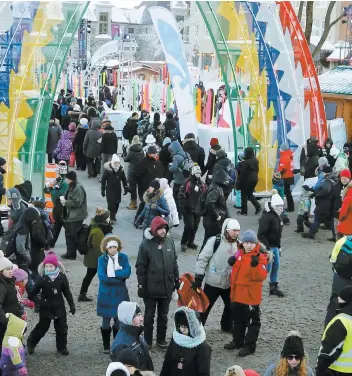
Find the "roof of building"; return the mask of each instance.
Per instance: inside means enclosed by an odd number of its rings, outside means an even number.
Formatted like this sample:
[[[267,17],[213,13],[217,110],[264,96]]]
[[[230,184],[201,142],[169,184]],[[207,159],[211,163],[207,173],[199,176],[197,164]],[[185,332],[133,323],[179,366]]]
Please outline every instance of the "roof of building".
[[[343,41],[339,41],[334,45],[334,49],[330,55],[326,58],[326,61],[332,62],[336,62],[340,61],[345,60],[349,53],[349,45],[347,42]]]
[[[322,93],[327,93],[345,95],[352,95],[352,66],[338,66],[330,71],[318,76],[320,86]]]
[[[114,7],[112,8],[111,19],[112,17],[112,22],[116,23],[135,24],[141,24],[142,22],[142,18],[145,10],[145,6],[142,6],[138,8],[129,9],[125,9]]]

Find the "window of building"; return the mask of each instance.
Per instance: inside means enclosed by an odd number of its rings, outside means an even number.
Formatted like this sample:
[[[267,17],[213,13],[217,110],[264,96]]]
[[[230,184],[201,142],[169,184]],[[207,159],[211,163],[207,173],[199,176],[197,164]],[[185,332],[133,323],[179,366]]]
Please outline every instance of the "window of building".
[[[109,16],[108,12],[101,12],[99,15],[99,34],[108,34],[108,18]]]
[[[128,28],[128,34],[134,34],[134,28]]]

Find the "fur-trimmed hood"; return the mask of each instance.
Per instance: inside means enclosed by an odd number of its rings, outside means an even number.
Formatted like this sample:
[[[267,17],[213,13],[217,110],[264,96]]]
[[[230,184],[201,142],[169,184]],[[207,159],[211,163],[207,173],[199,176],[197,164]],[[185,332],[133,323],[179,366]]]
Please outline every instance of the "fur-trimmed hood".
[[[44,273],[45,267],[43,262],[39,264],[38,269],[38,273],[40,276],[44,276]],[[59,269],[62,274],[66,274],[66,271],[64,265],[59,261],[58,263],[58,267]]]
[[[116,236],[112,234],[108,234],[110,235],[106,235],[101,242],[100,248],[102,253],[105,253],[106,251],[106,247],[108,242],[111,241],[116,241],[118,244],[118,250],[119,252],[122,248],[122,244],[121,239]]]
[[[196,142],[197,141],[193,138],[186,138],[188,139],[184,139],[182,143],[184,144],[182,145],[184,145],[189,142],[193,142],[192,141]]]
[[[352,181],[350,181],[346,187],[342,190],[341,194],[342,202],[343,200],[346,196],[352,196]]]
[[[107,162],[104,165],[104,169],[105,169],[110,172],[114,171],[118,172],[116,171],[122,171],[123,169],[122,165],[120,163],[120,166],[118,170],[114,170],[111,165],[111,161]]]
[[[155,190],[155,195],[152,197],[149,196],[147,191],[144,193],[143,198],[143,199],[146,204],[150,204],[157,203],[157,202],[162,196],[164,192],[161,188],[156,191]]]

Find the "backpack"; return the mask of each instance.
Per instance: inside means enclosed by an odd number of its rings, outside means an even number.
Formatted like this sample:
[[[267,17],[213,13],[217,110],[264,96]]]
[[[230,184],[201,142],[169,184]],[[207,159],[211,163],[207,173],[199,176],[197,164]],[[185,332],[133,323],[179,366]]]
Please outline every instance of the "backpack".
[[[232,162],[226,167],[226,171],[230,177],[230,184],[234,186],[236,184],[237,176],[237,171],[233,163]]]
[[[16,240],[18,232],[21,228],[15,228],[6,232],[3,237],[1,243],[1,247],[4,251],[4,256],[14,263],[18,263],[17,256]],[[27,232],[26,247],[28,250],[28,242],[29,232],[27,228],[26,227]]]
[[[344,244],[342,245],[338,255],[336,259],[336,261],[333,265],[334,268],[338,275],[343,278],[350,279],[352,278],[352,236],[348,236]]]
[[[213,250],[213,254],[215,254],[217,250],[218,249],[221,242],[221,234],[217,234],[216,237],[216,239],[214,243]]]
[[[66,104],[62,104],[61,106],[60,113],[61,111],[61,115],[62,117],[66,115],[67,113],[67,106]]]
[[[79,230],[77,234],[76,245],[78,252],[82,255],[86,255],[88,252],[88,239],[90,230],[90,226],[85,224],[83,224]]]
[[[184,177],[187,178],[191,175],[191,170],[194,165],[194,163],[189,154],[188,153],[184,153],[186,154],[186,157],[181,156],[185,159],[183,161],[179,163],[178,167],[180,171],[182,171]],[[180,153],[179,155],[181,155]]]

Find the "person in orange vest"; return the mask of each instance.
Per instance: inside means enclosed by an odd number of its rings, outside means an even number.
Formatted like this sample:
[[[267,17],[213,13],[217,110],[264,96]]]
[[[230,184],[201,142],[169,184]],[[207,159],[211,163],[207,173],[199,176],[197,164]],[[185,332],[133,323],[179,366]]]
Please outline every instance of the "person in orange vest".
[[[279,171],[284,182],[284,193],[286,197],[287,203],[287,209],[284,210],[287,212],[294,212],[294,203],[291,191],[290,186],[294,184],[293,163],[293,153],[289,148],[289,144],[283,143],[280,148]]]

